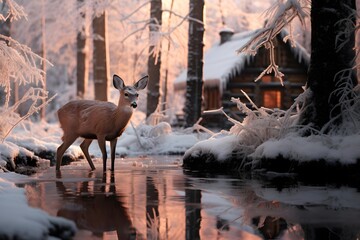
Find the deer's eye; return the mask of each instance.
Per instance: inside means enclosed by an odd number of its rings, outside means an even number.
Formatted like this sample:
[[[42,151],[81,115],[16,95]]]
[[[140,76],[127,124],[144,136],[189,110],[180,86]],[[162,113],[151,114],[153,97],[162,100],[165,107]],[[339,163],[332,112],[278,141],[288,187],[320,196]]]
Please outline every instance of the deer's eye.
[[[136,93],[136,97],[140,96],[138,95],[140,94]]]
[[[127,93],[124,94],[127,98],[129,94]]]

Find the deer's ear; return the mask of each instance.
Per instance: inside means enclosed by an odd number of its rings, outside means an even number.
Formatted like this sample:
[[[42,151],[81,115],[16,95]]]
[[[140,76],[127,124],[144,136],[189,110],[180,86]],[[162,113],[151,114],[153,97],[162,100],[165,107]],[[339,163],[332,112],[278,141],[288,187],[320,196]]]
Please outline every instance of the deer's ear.
[[[141,90],[145,88],[147,86],[149,78],[148,76],[145,76],[143,77],[134,84],[134,88],[137,90]]]
[[[116,89],[120,90],[124,88],[125,86],[125,84],[123,80],[118,75],[114,74],[113,79],[113,84]]]

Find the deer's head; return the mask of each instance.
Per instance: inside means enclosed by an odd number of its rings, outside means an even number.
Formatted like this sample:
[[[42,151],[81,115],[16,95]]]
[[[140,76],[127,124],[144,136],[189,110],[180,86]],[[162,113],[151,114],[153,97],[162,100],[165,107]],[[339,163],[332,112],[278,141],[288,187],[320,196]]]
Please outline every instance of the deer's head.
[[[123,99],[123,102],[128,103],[131,107],[136,108],[137,106],[137,102],[138,96],[139,96],[138,91],[143,89],[147,86],[148,80],[148,76],[145,76],[140,79],[132,86],[126,86],[123,80],[119,76],[115,75],[113,77],[113,83],[114,87],[120,91],[120,98]]]

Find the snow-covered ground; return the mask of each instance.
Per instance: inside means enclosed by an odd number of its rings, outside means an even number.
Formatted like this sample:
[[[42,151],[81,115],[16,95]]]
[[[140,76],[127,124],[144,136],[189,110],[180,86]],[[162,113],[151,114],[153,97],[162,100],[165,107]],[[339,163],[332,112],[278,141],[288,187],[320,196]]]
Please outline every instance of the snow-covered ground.
[[[315,135],[313,135],[306,137],[291,135],[281,139],[271,139],[257,146],[254,151],[247,156],[255,161],[264,158],[275,159],[280,156],[286,159],[289,159],[301,161],[310,161],[323,159],[330,163],[337,161],[343,164],[355,164],[358,159],[360,159],[360,149],[359,145],[360,141],[360,134],[353,134],[346,136],[332,136],[326,137]],[[185,157],[191,156],[196,157],[200,156],[202,154],[213,154],[218,161],[224,161],[231,156],[230,154],[234,151],[238,151],[242,147],[241,138],[233,135],[227,135],[220,138],[212,138],[200,142],[196,144],[185,153]]]
[[[239,161],[245,160],[250,162],[255,166],[262,159],[275,159],[280,157],[301,162],[318,160],[322,159],[331,164],[335,162],[346,165],[351,164],[356,164],[360,157],[360,148],[357,146],[360,141],[360,130],[358,124],[358,116],[356,106],[353,106],[347,116],[344,112],[343,122],[340,126],[330,125],[328,132],[321,130],[316,134],[311,134],[305,137],[303,132],[312,127],[298,125],[298,120],[300,113],[295,111],[297,104],[302,102],[308,92],[304,92],[297,99],[289,110],[285,111],[282,110],[259,108],[254,105],[257,110],[251,110],[243,103],[238,99],[233,98],[232,101],[237,104],[238,108],[247,115],[245,119],[240,122],[234,119],[228,118],[234,124],[230,131],[217,134],[206,140],[200,142],[196,144],[187,151],[184,156],[184,163],[187,158],[197,158],[201,156],[213,155],[218,162],[229,160],[233,153],[240,153]]]
[[[58,123],[33,123],[26,121],[16,127],[13,131],[0,146],[0,224],[1,228],[0,233],[0,238],[5,237],[5,239],[47,239],[51,237],[65,239],[70,238],[75,232],[76,228],[74,223],[65,219],[51,216],[41,210],[33,208],[28,206],[24,189],[16,187],[14,183],[18,183],[22,181],[29,181],[29,177],[13,173],[4,172],[8,163],[14,168],[15,166],[15,158],[19,156],[26,159],[35,159],[40,167],[50,167],[50,161],[42,159],[36,156],[38,153],[43,152],[55,153],[57,148],[61,143],[62,131]],[[199,133],[192,133],[191,129],[179,131],[174,131],[168,123],[162,122],[154,126],[144,124],[144,114],[137,112],[132,119],[134,127],[130,124],[119,139],[116,151],[118,155],[129,155],[131,156],[153,154],[169,154],[182,153],[199,141],[209,137],[209,134]],[[83,154],[79,146],[81,139],[80,139],[72,145],[65,154],[71,155],[76,158]],[[101,152],[95,141],[89,148],[89,153],[95,157],[101,157]]]
[[[70,239],[75,235],[76,229],[76,225],[71,221],[61,217],[54,217],[39,209],[33,208],[28,205],[24,189],[16,187],[14,183],[24,181],[26,182],[28,177],[14,173],[0,173],[0,213],[1,211],[0,220],[0,238],[3,239]]]
[[[309,161],[319,159],[324,159],[330,162],[338,161],[344,164],[354,164],[360,157],[360,149],[357,145],[360,141],[360,136],[356,131],[352,134],[335,134],[331,135],[321,134],[304,137],[296,131],[291,131],[292,127],[296,125],[297,115],[289,115],[285,112],[278,113],[274,112],[270,114],[260,109],[258,114],[248,109],[245,109],[247,116],[242,122],[236,122],[230,132],[223,131],[212,136],[208,133],[194,133],[193,129],[175,130],[166,122],[161,122],[155,125],[145,124],[145,117],[141,112],[137,112],[123,134],[118,141],[116,152],[119,156],[139,156],[155,154],[170,154],[186,152],[184,157],[193,156],[199,156],[205,153],[213,154],[219,162],[225,160],[234,152],[241,152],[255,161],[262,158],[269,158],[273,159],[280,155],[286,158],[302,161]],[[8,236],[14,236],[30,234],[39,234],[44,237],[53,234],[53,229],[59,227],[64,230],[64,234],[71,234],[76,230],[73,224],[69,222],[50,216],[39,210],[31,208],[27,205],[23,189],[15,188],[14,181],[19,181],[19,176],[9,180],[10,173],[0,173],[0,207],[2,212],[13,213],[10,219],[0,217],[0,226],[12,225],[3,232]],[[24,156],[37,159],[41,166],[47,167],[50,165],[48,160],[43,160],[35,156],[40,152],[46,152],[55,153],[57,148],[61,143],[62,131],[58,123],[33,123],[26,121],[14,129],[10,136],[0,145],[0,171],[4,171],[6,165],[16,166],[14,160],[17,156]],[[66,153],[77,159],[82,154],[79,145],[82,140],[77,140],[74,145],[70,147]],[[90,154],[97,158],[101,158],[101,153],[95,141],[89,148]],[[17,230],[18,225],[14,223],[16,219],[29,220],[33,221],[28,224],[24,222],[25,227],[21,232]],[[41,226],[38,231],[28,233],[30,229],[40,222]]]
[[[178,130],[173,130],[171,126],[165,122],[161,122],[153,126],[145,124],[145,115],[141,112],[136,112],[131,120],[133,124],[129,124],[123,134],[118,140],[116,151],[117,156],[130,156],[160,154],[181,154],[199,141],[208,138],[210,134],[202,133],[193,133],[192,129]],[[51,163],[36,156],[42,152],[48,152],[51,157],[54,158],[56,150],[61,143],[62,130],[58,123],[32,123],[29,121],[25,121],[14,129],[11,134],[7,137],[3,143],[0,143],[0,165],[3,169],[8,162],[14,169],[15,165],[14,159],[18,156],[25,158],[34,158],[41,166],[48,167]],[[79,146],[82,140],[80,138],[64,153],[76,159],[83,154]],[[90,146],[89,153],[96,158],[101,156],[101,152],[95,140]],[[109,143],[107,143],[107,149],[108,155],[110,154]]]

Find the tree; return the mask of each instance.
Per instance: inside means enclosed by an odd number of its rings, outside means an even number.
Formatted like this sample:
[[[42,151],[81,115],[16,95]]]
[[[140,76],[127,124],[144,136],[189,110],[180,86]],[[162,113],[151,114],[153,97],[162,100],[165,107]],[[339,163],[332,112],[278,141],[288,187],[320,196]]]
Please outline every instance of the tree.
[[[94,38],[93,39],[93,74],[95,94],[95,99],[103,101],[107,101],[108,97],[109,68],[109,61],[107,37],[107,13],[104,9],[104,12],[99,16],[97,16],[92,20]]]
[[[341,124],[341,98],[348,93],[344,92],[353,89],[357,83],[356,75],[352,68],[353,68],[355,57],[354,45],[355,47],[355,36],[354,32],[356,7],[355,0],[319,0],[312,1],[311,10],[311,25],[312,29],[311,42],[311,58],[308,75],[307,87],[312,91],[305,103],[305,107],[301,114],[300,124],[304,125],[311,124],[315,129],[320,130],[333,118],[337,124]],[[328,129],[323,130],[328,131]]]
[[[30,48],[5,35],[0,34],[0,87],[4,87],[5,91],[5,102],[0,108],[0,141],[3,141],[10,133],[16,125],[36,112],[37,112],[52,100],[53,98],[48,99],[48,93],[41,88],[29,87],[29,84],[42,85],[44,84],[44,71],[38,67],[39,63],[48,62],[47,60],[32,52]],[[7,0],[5,3],[7,4],[7,9],[4,14],[0,11],[0,25],[4,21],[10,20],[10,21],[19,19],[26,16],[23,7],[11,0]],[[27,85],[27,90],[22,97],[22,98],[12,104],[10,103],[11,87],[12,83],[19,85]],[[24,102],[30,102],[30,106],[25,114],[22,115],[16,114],[18,107]],[[42,100],[47,99],[47,101]]]
[[[199,119],[201,115],[203,82],[203,51],[204,43],[203,45],[204,27],[203,20],[204,4],[204,0],[189,0],[189,7],[190,13],[189,15],[190,19],[189,23],[188,42],[188,61],[187,74],[185,103],[185,107],[184,109],[186,126],[191,126]]]
[[[82,28],[78,31],[77,36],[77,58],[76,75],[77,79],[76,84],[77,82],[76,89],[76,94],[79,98],[83,98],[86,91],[88,76],[87,60],[86,45],[85,19],[85,13],[81,12],[78,18],[78,20],[82,26]],[[77,0],[78,4],[79,5],[83,4],[84,0]]]
[[[160,81],[161,59],[161,50],[155,50],[156,46],[155,38],[159,37],[159,33],[161,29],[162,21],[162,0],[152,0],[150,10],[150,22],[149,27],[150,33],[150,42],[148,62],[148,74],[150,80],[148,84],[147,103],[147,117],[156,110],[159,102],[160,92]]]
[[[10,37],[11,33],[11,23],[10,18],[8,18],[1,24],[0,25],[0,35],[7,36],[5,37]],[[18,99],[18,85],[16,84],[14,84],[14,96],[15,103]],[[3,12],[6,6],[5,3],[1,3],[3,4],[0,4],[0,13],[4,15],[5,15]],[[1,97],[0,98],[0,105],[4,104],[5,102],[5,98]],[[1,96],[5,96],[3,88],[0,88],[0,94]]]
[[[344,104],[349,107],[348,101],[350,101],[353,94],[353,89],[357,83],[356,76],[352,68],[355,60],[354,42],[355,10],[355,0],[337,0],[331,1],[329,0],[311,1],[311,24],[312,28],[311,49],[311,56],[305,101],[299,117],[299,124],[306,127],[317,131],[326,132],[330,131],[332,127],[340,126],[343,117]],[[280,71],[273,58],[275,49],[272,40],[287,24],[291,23],[294,18],[298,17],[303,24],[308,13],[307,12],[309,1],[305,0],[288,0],[283,2],[279,2],[270,9],[270,18],[264,29],[263,29],[247,44],[238,51],[254,54],[262,45],[269,49],[270,57],[270,65],[260,76],[273,72],[278,79],[282,82],[283,75]],[[289,35],[284,40],[294,41],[291,31]],[[311,132],[305,131],[307,135]]]

